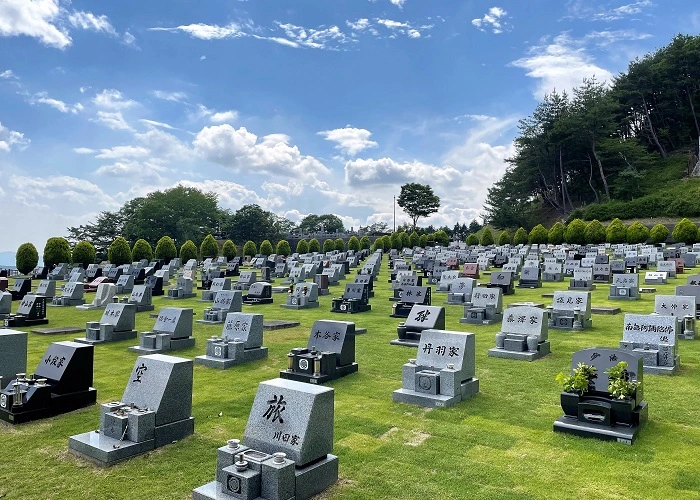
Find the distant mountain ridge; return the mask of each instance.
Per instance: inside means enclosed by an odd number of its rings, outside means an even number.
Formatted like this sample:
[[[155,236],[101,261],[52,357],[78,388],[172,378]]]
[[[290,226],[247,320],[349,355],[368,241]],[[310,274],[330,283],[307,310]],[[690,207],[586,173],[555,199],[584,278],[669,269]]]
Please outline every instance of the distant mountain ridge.
[[[16,253],[13,251],[7,251],[5,252],[0,252],[0,267],[5,267],[10,266],[14,267],[16,263]]]

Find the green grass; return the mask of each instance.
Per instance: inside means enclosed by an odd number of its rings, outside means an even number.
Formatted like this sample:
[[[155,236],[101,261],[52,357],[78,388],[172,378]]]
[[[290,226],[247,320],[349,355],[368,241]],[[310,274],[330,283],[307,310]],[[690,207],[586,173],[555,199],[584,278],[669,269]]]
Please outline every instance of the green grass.
[[[388,345],[396,336],[397,319],[390,318],[391,307],[386,258],[367,314],[343,315],[329,313],[331,297],[340,293],[344,285],[334,287],[318,309],[297,312],[278,307],[286,296],[275,295],[275,305],[244,306],[244,311],[264,313],[266,319],[299,319],[301,327],[265,332],[264,344],[270,348],[268,359],[222,371],[195,365],[193,404],[195,435],[104,470],[71,456],[67,446],[68,436],[99,428],[99,406],[16,427],[0,425],[0,498],[17,499],[76,498],[126,499],[131,498],[191,498],[191,490],[214,479],[217,448],[231,438],[242,437],[258,383],[275,377],[286,365],[286,355],[291,347],[305,346],[313,320],[323,318],[352,321],[369,332],[357,338],[356,355],[359,372],[327,384],[335,389],[335,453],[340,458],[340,481],[321,496],[325,498],[465,498],[526,499],[597,498],[607,499],[650,498],[697,499],[700,495],[700,429],[698,406],[700,399],[700,341],[680,341],[681,371],[673,377],[647,375],[644,380],[650,419],[633,447],[554,433],[551,425],[562,414],[555,374],[569,369],[573,351],[592,346],[617,346],[622,334],[623,315],[593,317],[593,329],[582,332],[550,331],[552,354],[533,363],[486,357],[500,325],[483,326],[461,325],[462,306],[447,306],[447,329],[476,333],[476,372],[481,384],[478,396],[447,409],[428,409],[392,402],[391,392],[401,386],[401,365],[416,354],[414,349]],[[94,382],[100,403],[120,399],[137,355],[126,350],[134,341],[96,346]],[[625,312],[651,313],[655,295],[644,293],[638,301],[607,301],[607,286],[601,284],[592,294],[594,305],[617,305]],[[86,321],[99,320],[102,311],[81,312],[71,308],[49,308],[50,326],[84,326]],[[33,371],[50,341],[72,340],[76,335],[45,336],[29,334],[28,372]],[[552,303],[540,294],[564,288],[569,283],[547,283],[539,290],[519,289],[504,302],[525,301]],[[196,347],[172,354],[189,358],[203,353],[206,338],[221,331],[221,326],[195,324]],[[172,302],[157,296],[155,306],[193,307],[200,319],[205,304],[193,299]],[[138,331],[150,330],[155,321],[142,312],[136,317]],[[683,275],[664,286],[656,286],[658,293],[673,294],[674,285],[686,283]],[[433,293],[435,306],[445,301],[445,294]]]

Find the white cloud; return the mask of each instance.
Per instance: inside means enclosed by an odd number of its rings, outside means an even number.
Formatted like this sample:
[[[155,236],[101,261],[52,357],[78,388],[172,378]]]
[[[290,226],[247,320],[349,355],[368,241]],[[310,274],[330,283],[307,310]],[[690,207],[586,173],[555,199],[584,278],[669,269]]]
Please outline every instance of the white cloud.
[[[67,20],[73,27],[85,30],[100,32],[113,36],[118,36],[116,31],[109,21],[108,17],[104,15],[97,16],[89,12],[79,11],[75,11],[67,16]]]
[[[29,145],[30,141],[29,139],[25,138],[23,133],[15,131],[3,126],[0,121],[0,152],[10,152],[13,147],[15,147],[20,150],[24,149]]]
[[[112,89],[104,89],[103,91],[96,95],[93,99],[94,104],[99,108],[105,110],[121,110],[133,107],[137,104],[136,101],[126,99],[118,90]]]
[[[151,120],[145,119],[141,119],[138,121],[145,124],[148,126],[160,127],[168,129],[173,130],[176,128],[166,123]]]
[[[149,155],[150,151],[146,148],[133,146],[118,146],[108,149],[101,149],[100,154],[96,155],[96,158],[109,159],[136,157],[144,157]]]
[[[83,105],[79,103],[71,106],[60,100],[49,98],[47,92],[41,92],[36,94],[30,101],[33,104],[44,104],[49,106],[63,113],[71,113],[75,114],[84,109]]]
[[[379,18],[374,20],[376,25],[380,25],[387,29],[390,33],[389,38],[396,38],[400,35],[404,35],[410,38],[416,39],[422,37],[422,31],[426,31],[430,30],[435,26],[431,24],[427,25],[414,25],[410,23],[397,21],[389,19],[383,19]],[[374,28],[370,28],[369,32],[376,36],[380,36],[378,32]]]
[[[149,28],[149,31],[183,32],[189,34],[191,37],[206,40],[233,38],[241,37],[247,35],[242,30],[241,26],[235,23],[231,23],[225,26],[209,25],[201,23],[196,24],[182,25],[177,27],[165,28],[161,27]]]
[[[73,148],[73,151],[78,154],[92,154],[96,152],[94,149],[82,147],[77,147],[79,148]]]
[[[595,75],[599,81],[610,81],[613,76],[611,72],[595,64],[594,60],[585,50],[581,43],[571,39],[568,34],[564,33],[554,38],[551,42],[532,47],[527,56],[512,62],[513,66],[525,69],[528,76],[538,80],[538,84],[534,92],[534,97],[539,100],[546,94],[555,89],[560,92],[565,90],[569,92],[575,87],[581,85],[583,79],[591,77]]]
[[[139,161],[124,159],[111,164],[100,166],[95,172],[95,174],[111,177],[125,177],[132,180],[137,179],[141,182],[146,180],[160,183],[163,179],[159,174],[168,170],[157,161]]]
[[[35,38],[45,45],[61,49],[68,47],[72,42],[68,32],[56,24],[61,14],[61,8],[58,0],[3,0],[0,4],[0,36],[27,36]]]
[[[405,4],[406,0],[390,0],[391,4],[395,5],[396,6],[401,9],[402,9],[404,4]]]
[[[244,171],[259,174],[265,173],[300,178],[311,178],[326,175],[330,172],[323,164],[313,157],[302,155],[296,146],[289,146],[287,136],[280,134],[265,135],[259,143],[257,136],[249,131],[244,127],[237,129],[228,124],[204,127],[192,142],[196,152],[209,161],[220,164],[239,172]]]
[[[134,35],[133,35],[128,31],[124,33],[122,40],[125,45],[137,48],[136,39]]]
[[[382,158],[380,159],[360,159],[348,161],[345,166],[345,178],[348,185],[356,187],[377,184],[401,184],[407,182],[423,182],[428,178],[432,184],[441,184],[448,185],[458,181],[460,177],[460,172],[450,166],[440,167],[416,161],[402,163],[390,158]]]
[[[112,112],[102,111],[98,111],[96,119],[91,120],[97,123],[101,124],[113,130],[132,130],[132,128],[128,125],[120,111]]]
[[[168,101],[175,102],[184,102],[188,95],[184,92],[171,92],[156,90],[151,93],[157,98]]]
[[[324,136],[327,140],[332,141],[337,143],[335,148],[349,155],[354,156],[365,149],[370,148],[377,147],[378,143],[370,140],[371,132],[365,129],[354,128],[349,126],[343,128],[318,132],[318,134]]]
[[[578,19],[584,19],[592,21],[602,21],[607,22],[614,21],[641,14],[653,7],[655,5],[649,0],[643,0],[627,4],[613,8],[608,8],[605,6],[600,6],[592,5],[592,2],[585,0],[575,0],[568,3],[568,8],[569,14],[567,17]]]
[[[202,55],[200,58],[200,61],[202,61],[206,60],[206,55]]]
[[[351,28],[352,30],[357,31],[362,31],[369,27],[370,23],[368,19],[366,18],[361,18],[354,22],[348,21],[346,21],[347,26]]]
[[[0,72],[0,79],[13,79],[18,80],[19,78],[14,74],[12,70],[9,69],[2,72]]]
[[[346,43],[351,40],[341,31],[339,27],[334,25],[327,28],[321,28],[317,29],[311,28],[306,28],[289,23],[282,23],[276,22],[277,26],[285,32],[288,40],[299,46],[320,49],[333,49],[338,47],[334,44],[341,44]]]
[[[471,24],[481,31],[491,30],[495,34],[501,33],[505,30],[510,30],[510,25],[505,21],[507,13],[505,10],[499,7],[491,7],[485,15],[481,18],[472,19]]]
[[[209,118],[212,123],[221,123],[235,121],[238,116],[238,112],[234,110],[230,110],[222,112],[216,112],[212,114]]]
[[[256,204],[265,210],[273,210],[279,208],[283,203],[282,199],[273,196],[265,198],[258,195],[255,191],[251,190],[240,184],[223,180],[207,180],[199,182],[184,180],[177,183],[185,187],[196,188],[206,192],[212,192],[216,193],[221,207],[236,210],[247,204]]]
[[[107,210],[118,208],[118,204],[98,186],[84,179],[75,178],[71,176],[39,177],[33,177],[12,175],[9,179],[8,184],[14,194],[14,200],[20,204],[29,207],[49,208],[48,203],[54,200],[60,201],[66,207],[73,204],[83,206],[96,207]]]

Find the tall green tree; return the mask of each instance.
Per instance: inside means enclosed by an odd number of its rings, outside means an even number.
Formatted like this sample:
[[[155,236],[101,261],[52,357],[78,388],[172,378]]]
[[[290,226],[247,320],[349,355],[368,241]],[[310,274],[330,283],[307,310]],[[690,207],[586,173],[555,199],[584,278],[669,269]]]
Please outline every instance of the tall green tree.
[[[317,238],[312,238],[309,242],[309,252],[311,253],[316,252],[320,252],[321,246],[320,248],[320,243]]]
[[[169,261],[177,256],[177,250],[175,244],[173,240],[170,236],[162,236],[158,241],[156,245],[155,252],[155,258],[163,260],[169,263]],[[196,259],[196,252],[194,257]]]
[[[257,247],[255,243],[251,240],[249,240],[244,244],[243,251],[243,255],[246,256],[254,257],[257,253]]]
[[[53,237],[48,239],[44,248],[43,257],[44,265],[50,268],[60,263],[71,263],[71,250],[68,241],[62,237]]]
[[[296,249],[296,252],[300,254],[305,254],[309,252],[309,246],[308,242],[304,239],[302,239],[298,241]]]
[[[181,246],[179,255],[182,262],[186,264],[189,260],[193,259],[197,260],[198,253],[197,248],[193,241],[188,240]]]
[[[131,263],[132,259],[131,250],[126,239],[120,236],[115,239],[110,246],[108,252],[108,258],[111,263],[118,266]]]
[[[317,214],[309,214],[301,220],[298,226],[305,233],[320,232],[320,231],[328,233],[340,233],[345,231],[344,225],[341,219],[337,215],[331,214],[315,215]]]
[[[142,239],[138,239],[134,244],[132,248],[132,259],[135,261],[139,261],[143,259],[147,260],[148,262],[152,261],[154,256],[152,247],[146,240]],[[174,249],[174,243],[173,246]]]
[[[260,245],[260,249],[259,250],[260,254],[267,256],[268,256],[274,253],[274,251],[271,242],[268,240],[263,240]]]
[[[237,248],[235,244],[229,239],[224,242],[222,249],[222,256],[226,257],[227,261],[230,261],[237,256]]]
[[[76,243],[72,251],[71,262],[74,264],[80,264],[85,269],[87,269],[88,265],[95,263],[96,253],[94,246],[89,242],[84,241]]]
[[[16,253],[15,260],[17,270],[23,275],[27,275],[37,266],[39,258],[37,249],[33,244],[28,242],[20,245]]]
[[[401,186],[401,192],[397,199],[397,203],[412,220],[413,228],[415,230],[418,219],[422,217],[426,217],[437,212],[440,206],[440,198],[434,194],[431,186],[417,183],[408,183]]]
[[[357,237],[353,235],[349,238],[348,243],[348,250],[352,250],[356,252],[360,251],[361,247],[360,242]]]
[[[289,242],[286,240],[280,240],[277,245],[276,247],[276,251],[277,255],[287,256],[291,255],[291,248]]]
[[[214,259],[218,257],[219,253],[219,247],[217,242],[212,234],[208,234],[204,239],[200,245],[200,255],[202,259],[210,258]]]

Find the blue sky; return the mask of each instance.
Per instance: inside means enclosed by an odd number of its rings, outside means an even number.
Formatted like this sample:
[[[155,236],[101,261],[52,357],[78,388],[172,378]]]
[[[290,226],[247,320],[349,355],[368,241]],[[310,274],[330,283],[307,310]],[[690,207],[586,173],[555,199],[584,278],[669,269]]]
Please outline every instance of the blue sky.
[[[570,89],[587,76],[605,80],[626,69],[630,60],[667,44],[676,33],[699,34],[700,4],[689,0],[456,1],[398,0],[246,0],[168,1],[0,0],[0,251],[12,251],[29,240],[41,251],[48,236],[65,235],[65,228],[92,220],[101,210],[115,210],[131,198],[180,184],[218,192],[221,206],[234,210],[250,202],[296,221],[310,213],[336,213],[349,228],[376,222],[393,223],[392,198],[406,182],[429,183],[443,202],[440,212],[421,222],[452,225],[479,217],[487,188],[502,175],[517,132],[517,121],[530,114],[545,91]],[[409,220],[397,207],[397,224]]]

